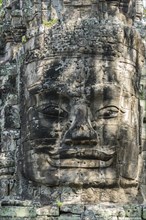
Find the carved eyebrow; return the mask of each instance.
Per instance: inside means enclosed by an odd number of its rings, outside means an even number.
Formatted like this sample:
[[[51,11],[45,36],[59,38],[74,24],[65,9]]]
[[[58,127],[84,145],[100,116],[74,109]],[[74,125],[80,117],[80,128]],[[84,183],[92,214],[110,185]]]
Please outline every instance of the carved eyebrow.
[[[125,111],[124,111],[120,108],[116,106],[112,105],[108,105],[110,106],[105,106],[102,108],[97,110],[96,112],[98,112],[105,109],[110,108],[115,108],[120,112],[125,113]]]

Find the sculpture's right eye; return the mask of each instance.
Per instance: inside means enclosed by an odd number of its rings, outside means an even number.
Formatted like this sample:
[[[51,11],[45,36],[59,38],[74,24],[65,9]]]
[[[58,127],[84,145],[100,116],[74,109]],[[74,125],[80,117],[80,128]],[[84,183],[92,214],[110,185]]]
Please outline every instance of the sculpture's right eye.
[[[39,113],[40,112],[45,115],[51,118],[63,118],[67,117],[67,115],[68,113],[64,110],[62,108],[58,108],[60,107],[56,105],[49,105],[51,106],[46,106],[46,107],[39,109]]]
[[[55,117],[55,118],[59,116],[59,111],[57,106],[48,106],[43,108],[42,108],[40,112],[43,113],[43,114],[53,118]]]

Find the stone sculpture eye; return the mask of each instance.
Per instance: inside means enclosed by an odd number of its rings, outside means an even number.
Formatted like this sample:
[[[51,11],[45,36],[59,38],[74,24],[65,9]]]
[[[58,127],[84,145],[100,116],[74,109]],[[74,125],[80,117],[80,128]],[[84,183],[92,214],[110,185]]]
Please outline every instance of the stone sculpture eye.
[[[63,118],[67,117],[68,113],[63,109],[56,105],[51,105],[44,107],[39,110],[41,113],[51,118]]]
[[[121,113],[125,113],[124,112],[115,106],[107,106],[97,111],[97,114],[98,118],[108,119],[118,117],[116,116],[123,114]]]

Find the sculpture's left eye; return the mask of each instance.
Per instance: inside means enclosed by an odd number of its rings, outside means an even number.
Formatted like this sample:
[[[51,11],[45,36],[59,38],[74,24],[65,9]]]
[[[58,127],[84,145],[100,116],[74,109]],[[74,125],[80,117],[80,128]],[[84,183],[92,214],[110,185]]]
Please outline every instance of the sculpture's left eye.
[[[121,113],[125,113],[118,108],[114,106],[108,106],[106,107],[105,107],[97,111],[97,117],[99,118],[108,119],[117,117],[119,115],[121,115]]]
[[[60,106],[57,106],[53,105],[55,106],[51,105],[49,106],[47,106],[43,108],[39,109],[39,113],[40,112],[45,115],[51,118],[63,118],[67,117],[68,113],[64,110],[61,108],[58,107]]]

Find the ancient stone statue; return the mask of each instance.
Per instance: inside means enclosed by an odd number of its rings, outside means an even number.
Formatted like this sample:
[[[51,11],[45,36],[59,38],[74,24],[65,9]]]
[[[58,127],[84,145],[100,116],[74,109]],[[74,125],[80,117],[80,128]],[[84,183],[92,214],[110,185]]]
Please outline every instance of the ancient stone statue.
[[[39,45],[40,53],[37,57],[33,54],[26,59],[26,63],[23,68],[23,79],[24,85],[23,89],[22,110],[22,155],[23,153],[22,167],[23,173],[26,178],[38,183],[44,184],[48,186],[82,186],[103,188],[104,187],[136,187],[139,183],[139,176],[142,168],[140,126],[140,107],[138,95],[139,85],[139,73],[143,60],[143,45],[138,34],[132,26],[129,19],[129,25],[126,21],[124,14],[119,12],[119,1],[109,2],[104,1],[100,3],[89,4],[87,12],[79,17],[79,12],[75,7],[72,12],[73,19],[64,21],[53,26],[43,36],[36,37],[36,41],[41,41]],[[104,15],[102,21],[97,13],[101,6],[106,8],[105,12],[99,13]]]
[[[103,202],[120,204],[135,203],[142,203],[143,199],[140,189],[142,184],[146,185],[144,181],[142,130],[142,110],[139,97],[141,71],[144,63],[145,54],[145,46],[142,38],[134,26],[134,21],[142,19],[141,1],[131,0],[119,0],[115,1],[103,0],[75,0],[33,1],[17,1],[12,4],[5,3],[5,14],[1,15],[7,22],[3,26],[2,39],[5,45],[0,41],[1,55],[1,73],[2,113],[6,119],[1,124],[3,148],[1,152],[9,151],[8,134],[9,140],[15,143],[13,150],[11,167],[15,168],[8,175],[15,176],[14,187],[9,186],[0,194],[10,194],[10,188],[13,188],[14,196],[22,200],[27,199],[42,205],[53,204],[57,201],[60,210],[60,201],[72,204],[99,204]],[[83,219],[97,219],[95,212],[88,207],[80,212]],[[11,74],[4,78],[4,69],[11,70]],[[9,86],[12,85],[13,98],[9,94]],[[1,180],[1,186],[6,185],[7,179]],[[1,166],[7,166],[2,158]],[[13,28],[7,26],[12,21]],[[15,24],[20,20],[17,29]],[[15,7],[16,13],[12,12]],[[15,73],[17,78],[14,80]]]

